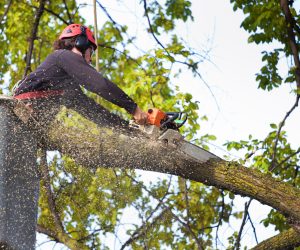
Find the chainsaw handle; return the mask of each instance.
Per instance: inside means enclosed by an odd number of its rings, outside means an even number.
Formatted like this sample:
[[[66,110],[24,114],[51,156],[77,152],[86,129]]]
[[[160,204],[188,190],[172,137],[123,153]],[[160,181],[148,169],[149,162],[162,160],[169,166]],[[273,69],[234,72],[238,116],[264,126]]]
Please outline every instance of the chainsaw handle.
[[[164,128],[165,125],[171,122],[173,122],[178,118],[180,114],[177,112],[166,112],[167,117],[168,117],[166,121],[161,124],[161,128]]]

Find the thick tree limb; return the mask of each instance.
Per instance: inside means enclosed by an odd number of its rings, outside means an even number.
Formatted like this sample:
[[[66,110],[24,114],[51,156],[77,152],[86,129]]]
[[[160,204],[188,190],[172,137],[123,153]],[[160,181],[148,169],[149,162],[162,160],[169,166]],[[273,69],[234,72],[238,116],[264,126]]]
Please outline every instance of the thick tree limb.
[[[275,250],[283,250],[292,249],[295,247],[300,246],[300,236],[298,232],[293,229],[290,229],[286,231],[264,241],[259,244],[252,249],[255,250],[266,250],[270,249]]]
[[[91,167],[113,167],[136,168],[164,173],[168,173],[216,187],[229,190],[236,194],[253,198],[276,209],[293,220],[300,221],[300,192],[292,186],[274,179],[269,175],[264,174],[255,169],[246,168],[237,163],[231,162],[211,160],[207,162],[203,163],[194,162],[186,158],[184,154],[169,148],[166,148],[158,142],[142,138],[121,136],[116,133],[110,133],[89,124],[85,126],[80,123],[80,128],[73,126],[67,126],[60,121],[52,125],[49,134],[49,143],[55,148],[62,152],[71,156],[74,160],[83,165]]]

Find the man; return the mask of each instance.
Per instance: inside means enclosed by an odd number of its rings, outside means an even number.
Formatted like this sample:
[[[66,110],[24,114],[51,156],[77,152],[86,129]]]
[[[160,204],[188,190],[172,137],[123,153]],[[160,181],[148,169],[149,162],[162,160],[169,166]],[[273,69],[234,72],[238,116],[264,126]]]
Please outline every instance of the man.
[[[24,101],[33,107],[34,111],[33,116],[37,118],[41,124],[47,125],[58,111],[59,105],[64,105],[69,108],[74,109],[85,117],[99,125],[120,128],[127,127],[127,122],[121,119],[119,116],[112,114],[82,92],[81,87],[99,95],[105,99],[125,109],[133,118],[138,124],[145,124],[147,120],[147,114],[140,109],[137,104],[116,85],[104,77],[99,73],[90,65],[92,54],[97,48],[93,34],[89,28],[79,24],[71,24],[64,29],[59,38],[54,44],[55,51],[48,56],[45,60],[38,68],[23,79],[17,87],[14,94],[15,98]]]

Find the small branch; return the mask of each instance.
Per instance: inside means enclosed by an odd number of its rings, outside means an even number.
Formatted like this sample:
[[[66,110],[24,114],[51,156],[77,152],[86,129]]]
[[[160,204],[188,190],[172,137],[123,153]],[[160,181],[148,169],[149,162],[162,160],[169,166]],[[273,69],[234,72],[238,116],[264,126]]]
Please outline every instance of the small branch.
[[[158,199],[163,207],[166,209],[169,209],[172,215],[178,222],[182,224],[191,235],[194,240],[195,240],[198,250],[202,250],[203,248],[200,241],[199,240],[193,231],[188,224],[183,221],[176,215],[172,212],[170,207],[166,206],[162,201],[161,199]],[[142,188],[146,191],[156,199],[157,199],[155,195],[146,187],[143,185],[142,184]],[[137,182],[134,178],[130,177],[136,182]],[[213,227],[208,227],[211,228]]]
[[[96,2],[97,2],[100,7],[104,12],[109,19],[113,24],[117,26],[122,26],[120,25],[115,21],[114,20],[110,15],[104,6],[97,0]]]
[[[288,0],[280,0],[280,5],[282,10],[284,14],[287,25],[287,29],[289,41],[291,49],[293,56],[294,61],[296,68],[296,78],[297,88],[299,91],[300,87],[300,64],[298,47],[296,41],[294,31],[295,26],[296,22],[290,10]]]
[[[56,17],[64,23],[64,24],[69,25],[70,23],[64,19],[58,14],[56,13],[52,10],[45,7],[44,10],[49,13]],[[25,4],[28,6],[32,7],[33,8],[38,9],[38,7],[32,5],[26,2]]]
[[[69,23],[73,23],[73,20],[70,14],[67,4],[66,0],[63,0],[65,6],[65,10],[66,9],[69,20]]]
[[[283,160],[276,166],[279,167],[285,163],[291,158],[299,153],[300,153],[300,147],[298,150],[291,154]]]
[[[224,214],[225,208],[225,199],[224,195],[223,190],[221,190],[222,202],[222,207],[221,214],[219,218],[218,223],[216,227],[217,228],[216,231],[216,236],[215,241],[216,249],[218,249],[218,238],[219,240],[218,234],[219,228],[221,224]]]
[[[147,7],[147,1],[145,0],[143,0],[145,13],[148,23],[151,33],[156,42],[165,50],[168,55],[168,56],[172,57],[171,56],[164,46],[158,39],[154,33],[154,30],[153,30],[151,22],[148,14]]]
[[[249,214],[249,211],[248,213],[248,217],[253,230],[253,233],[255,237],[256,242],[258,245],[258,240],[256,232],[256,229]]]
[[[275,143],[273,148],[273,152],[271,166],[269,169],[269,171],[273,171],[278,165],[276,163],[277,146],[279,139],[280,134],[283,127],[284,126],[287,119],[290,115],[298,106],[299,101],[300,97],[300,95],[297,95],[295,103],[292,108],[288,111],[283,120],[280,124],[279,127],[278,131],[276,135]]]
[[[29,39],[29,45],[28,52],[26,56],[26,65],[24,73],[23,78],[27,75],[28,71],[31,71],[31,60],[34,46],[34,42],[37,38],[38,27],[39,25],[40,19],[44,11],[45,4],[46,0],[40,0],[39,8],[37,9],[36,14],[35,20],[33,26],[30,38]]]
[[[7,15],[11,6],[12,2],[12,0],[10,0],[4,12],[4,13],[0,18],[0,25],[2,26],[2,23],[5,18]],[[0,30],[1,30],[0,34],[1,33],[3,32],[3,29],[1,26]]]
[[[46,228],[39,224],[37,224],[36,230],[39,234],[40,233],[44,234],[52,238],[57,242],[60,242],[56,233],[52,231],[48,228]]]
[[[147,4],[146,0],[143,0],[144,5],[144,9],[145,13],[148,23],[151,33],[156,42],[162,47],[169,57],[173,59],[175,63],[176,62],[185,65],[192,69],[196,74],[203,82],[205,85],[209,90],[217,106],[218,110],[220,110],[220,108],[217,102],[217,100],[210,87],[209,86],[198,71],[197,68],[197,64],[198,66],[199,62],[193,63],[193,64],[181,61],[175,60],[175,58],[173,58],[165,47],[158,39],[154,33],[150,19],[148,13],[147,8]]]
[[[121,246],[120,250],[126,249],[125,248],[125,247],[130,245],[133,242],[139,238],[144,235],[145,231],[149,228],[153,227],[158,221],[162,219],[167,212],[169,212],[170,209],[169,208],[165,208],[158,216],[154,218],[152,222],[146,227],[145,227],[144,223],[142,226],[135,230],[135,231],[129,239]]]
[[[56,226],[60,232],[64,232],[63,226],[59,215],[56,209],[56,206],[54,196],[51,190],[51,185],[49,171],[47,165],[46,155],[46,151],[44,150],[42,150],[41,157],[41,164],[42,180],[44,181],[44,185],[47,195],[48,201],[48,205],[54,220]]]
[[[237,250],[240,249],[240,243],[243,230],[244,227],[246,223],[246,221],[248,217],[248,210],[252,200],[251,198],[249,201],[245,203],[245,207],[243,220],[240,228],[236,243],[235,242],[235,247],[233,248]]]

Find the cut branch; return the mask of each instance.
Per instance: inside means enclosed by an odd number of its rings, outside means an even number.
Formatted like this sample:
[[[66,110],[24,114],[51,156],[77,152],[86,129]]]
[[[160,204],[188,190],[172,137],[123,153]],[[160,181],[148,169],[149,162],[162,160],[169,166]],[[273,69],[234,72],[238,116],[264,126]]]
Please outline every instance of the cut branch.
[[[273,178],[269,175],[264,174],[255,169],[247,168],[235,162],[227,162],[223,160],[210,160],[204,163],[192,161],[184,154],[171,148],[166,147],[160,143],[152,140],[133,136],[121,136],[116,133],[111,134],[106,132],[107,130],[92,126],[89,122],[85,125],[81,122],[79,128],[71,127],[58,121],[50,126],[49,137],[49,146],[57,149],[61,152],[70,156],[78,163],[90,167],[118,167],[135,168],[171,174],[220,188],[229,190],[234,193],[253,198],[276,209],[285,215],[295,220],[300,221],[300,192],[290,184],[278,181]],[[69,124],[78,123],[75,119]],[[60,135],[64,135],[63,139]]]

